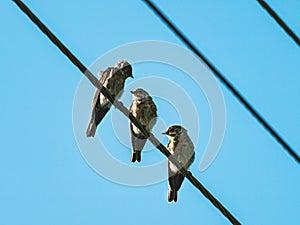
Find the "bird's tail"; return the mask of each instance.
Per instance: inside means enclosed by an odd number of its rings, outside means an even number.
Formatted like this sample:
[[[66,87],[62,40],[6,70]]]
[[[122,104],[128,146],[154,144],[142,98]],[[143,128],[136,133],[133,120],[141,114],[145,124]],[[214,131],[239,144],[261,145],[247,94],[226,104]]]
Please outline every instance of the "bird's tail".
[[[88,126],[86,133],[86,136],[89,137],[94,137],[94,136],[96,132],[97,127],[109,110],[110,108],[110,106],[102,107],[100,106],[99,105],[96,113],[96,109],[93,109],[91,119]]]
[[[94,137],[94,136],[96,132],[96,128],[95,121],[93,121],[91,120],[86,131],[86,136],[89,137]]]
[[[86,137],[94,137],[94,136],[96,132],[96,127],[97,129],[95,118],[95,111],[93,108],[91,118],[86,131]]]
[[[168,202],[173,202],[171,201],[177,202],[177,191],[170,189],[168,191]]]
[[[140,162],[141,162],[141,151],[132,150],[131,158],[131,162],[137,162],[135,161]]]

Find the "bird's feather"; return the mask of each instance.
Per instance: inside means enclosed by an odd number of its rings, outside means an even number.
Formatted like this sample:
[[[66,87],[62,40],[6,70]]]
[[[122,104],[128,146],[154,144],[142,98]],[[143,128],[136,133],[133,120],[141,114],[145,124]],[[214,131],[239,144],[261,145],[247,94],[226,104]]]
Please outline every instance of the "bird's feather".
[[[141,160],[141,152],[144,147],[147,140],[143,135],[136,135],[133,130],[133,125],[130,121],[130,133],[131,137],[132,149],[131,162],[135,162],[136,161],[140,162]]]
[[[150,96],[137,100],[133,100],[133,101],[129,109],[130,111],[147,131],[150,132],[156,121],[157,113],[156,114],[157,109],[155,105]],[[141,152],[144,147],[147,140],[140,130],[131,122],[130,123],[130,133],[131,137],[132,149],[131,162],[135,162],[136,161],[140,162],[141,160]]]
[[[169,141],[167,145],[167,148],[177,162],[178,162],[179,166],[183,167],[186,169],[191,165],[194,160],[195,156],[194,150],[194,146],[191,140],[186,133],[185,133],[178,136],[172,137]],[[170,202],[174,201],[175,202],[177,201],[178,195],[177,193],[183,183],[184,177],[179,171],[177,167],[169,160],[168,161],[168,178],[169,184],[168,197],[168,201]]]
[[[90,121],[86,132],[86,136],[89,137],[94,137],[98,124],[100,123],[107,113],[112,105],[108,99],[101,93],[100,89],[96,88],[94,96],[92,103],[92,113]],[[113,98],[117,97],[118,99],[121,95],[124,87],[125,79],[128,77],[124,76],[121,72],[118,72],[116,68],[112,67],[108,67],[105,71],[100,71],[99,74],[99,82],[104,86],[105,86],[110,93]]]
[[[179,172],[173,172],[175,171],[171,169],[170,164],[170,160],[168,163],[168,181],[169,185],[168,196],[168,201],[170,202],[175,201],[173,202],[177,202],[177,193],[181,186],[183,182],[184,178],[184,176]]]
[[[98,125],[102,120],[109,110],[110,108],[110,106],[102,107],[99,101],[100,97],[98,94],[98,98],[96,102],[95,106],[92,110],[92,113],[90,121],[86,132],[86,136],[89,137],[94,137],[96,132],[96,129]]]

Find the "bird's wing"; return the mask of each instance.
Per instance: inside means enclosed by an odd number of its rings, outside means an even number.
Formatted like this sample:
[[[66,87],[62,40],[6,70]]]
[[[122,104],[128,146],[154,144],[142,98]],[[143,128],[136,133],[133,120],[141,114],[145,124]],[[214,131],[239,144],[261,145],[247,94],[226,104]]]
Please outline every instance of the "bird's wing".
[[[97,103],[100,99],[100,90],[97,88],[96,88],[93,100],[92,101],[92,109],[94,110],[95,107]]]
[[[112,69],[113,68],[109,67],[104,71],[100,71],[99,74],[99,82],[104,86],[106,86],[106,82],[109,78],[111,75],[111,73],[110,73]],[[102,96],[100,89],[96,88],[94,96],[92,103],[92,108],[94,109],[95,105],[96,106],[98,99],[100,96],[101,94]]]
[[[176,191],[178,191],[181,186],[181,185],[183,181],[184,177],[179,171],[175,172],[174,169],[172,171],[171,167],[171,163],[168,159],[168,175],[169,183],[171,190]],[[180,160],[180,156],[178,154],[174,154],[176,155],[173,155],[175,159],[176,160],[181,164]],[[171,149],[171,141],[169,141],[167,147],[167,148],[170,153]],[[177,144],[175,147],[175,148],[179,147],[183,147]],[[175,151],[176,153],[176,150]]]
[[[151,115],[149,115],[149,119],[150,117],[151,119],[149,122],[149,126],[150,130],[152,129],[156,122],[157,118],[157,108],[155,104],[152,99],[151,97],[150,107],[150,111]]]
[[[174,186],[175,184],[174,188],[175,188],[174,190],[178,191],[180,188],[183,182],[184,178],[184,176],[179,172],[177,172],[174,176]]]
[[[177,172],[174,172],[171,168],[170,164],[172,163],[168,160],[168,177],[169,185],[171,189],[171,190],[175,190],[175,181],[174,177],[176,173]]]
[[[89,137],[94,137],[95,133],[96,133],[96,129],[98,125],[102,120],[109,110],[110,108],[110,106],[108,106],[102,107],[100,104],[100,96],[98,93],[98,97],[92,110],[92,113],[90,121],[86,132],[86,136]]]
[[[112,67],[108,67],[106,70],[102,71],[100,71],[99,76],[100,76],[99,80],[101,84],[105,85],[105,82],[114,74],[112,73],[114,68]]]
[[[168,163],[168,182],[169,186],[168,195],[168,201],[170,202],[174,201],[177,202],[177,192],[180,188],[183,182],[184,178],[184,176],[179,173],[181,172],[174,172],[170,167],[171,162],[169,160]]]
[[[180,154],[175,158],[177,158],[179,162],[183,167],[187,169],[192,163],[194,160],[195,155],[194,150],[194,146],[192,142],[188,136],[187,139],[187,140],[183,142],[182,141],[180,146],[180,143],[177,147],[181,148],[177,150],[179,150],[180,151],[176,151]],[[174,175],[175,190],[178,191],[183,183],[184,177],[180,172],[177,172],[175,176]]]
[[[110,106],[108,106],[102,107],[100,104],[96,106],[95,120],[96,126],[100,123],[109,110],[110,108]]]
[[[140,104],[138,108],[139,112],[137,115],[138,117],[137,119],[143,124],[148,131],[149,132],[151,132],[151,130],[155,124],[156,122],[157,114],[157,110],[156,106],[150,96],[150,99],[148,99]]]
[[[147,140],[147,139],[142,136],[139,136],[135,134],[133,130],[133,125],[131,121],[130,124],[130,131],[132,147],[134,151],[141,151],[145,145],[145,144]]]
[[[144,106],[145,105],[151,109],[148,110],[147,111],[151,113],[150,116],[152,118],[157,117],[157,108],[152,98],[152,96],[151,98],[150,96],[146,98],[145,102]]]
[[[181,166],[183,166],[186,168],[187,168],[191,165],[194,160],[194,146],[192,142],[189,138],[190,137],[186,137],[186,139],[179,142],[176,147],[175,154],[175,158],[177,159]]]
[[[157,116],[157,108],[152,98],[153,97],[150,97],[150,101],[151,113],[152,111],[155,117]]]

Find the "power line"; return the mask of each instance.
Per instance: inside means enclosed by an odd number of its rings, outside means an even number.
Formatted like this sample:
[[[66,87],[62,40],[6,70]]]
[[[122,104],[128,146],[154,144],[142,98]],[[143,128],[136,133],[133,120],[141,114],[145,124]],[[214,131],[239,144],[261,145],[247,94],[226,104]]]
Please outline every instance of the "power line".
[[[155,4],[148,0],[143,0],[151,10],[173,31],[188,47],[191,50],[210,68],[215,75],[225,86],[240,102],[258,121],[282,146],[300,165],[300,158],[297,154],[292,148],[280,135],[258,112],[233,85],[204,55],[187,37]]]
[[[32,22],[36,24],[43,33],[51,40],[53,44],[57,46],[69,59],[88,79],[96,88],[100,89],[101,93],[119,110],[125,115],[129,118],[132,123],[141,130],[142,134],[150,140],[152,144],[162,152],[179,170],[210,202],[217,208],[221,211],[221,213],[233,224],[238,225],[241,223],[210,193],[188,170],[187,170],[179,164],[166,148],[165,146],[161,144],[157,138],[151,133],[148,132],[120,101],[114,99],[107,90],[97,79],[79,60],[75,55],[71,53],[63,43],[42,23],[31,11],[22,1],[18,0],[13,0],[20,9],[30,18]]]
[[[257,1],[270,15],[278,24],[296,43],[299,47],[300,45],[300,40],[299,38],[288,26],[279,16],[264,0],[257,0]]]

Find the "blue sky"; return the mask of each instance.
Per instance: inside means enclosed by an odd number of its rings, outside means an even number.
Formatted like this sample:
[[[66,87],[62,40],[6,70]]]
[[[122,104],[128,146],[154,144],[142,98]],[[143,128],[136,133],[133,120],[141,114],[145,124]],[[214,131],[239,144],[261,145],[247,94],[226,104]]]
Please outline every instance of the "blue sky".
[[[118,184],[101,176],[92,169],[82,156],[74,136],[72,119],[74,97],[83,76],[18,9],[11,1],[1,1],[0,25],[2,29],[0,48],[2,74],[0,78],[1,145],[0,170],[0,224],[79,224],[174,224],[230,224],[217,209],[185,180],[179,194],[179,202],[172,204],[167,203],[167,181],[143,187],[135,187]],[[299,128],[300,123],[299,90],[300,53],[298,47],[277,25],[255,1],[202,1],[177,2],[155,1],[186,33],[207,56],[257,108],[300,154]],[[203,152],[208,140],[211,123],[208,105],[203,94],[187,79],[181,79],[182,73],[171,68],[155,64],[134,66],[135,80],[154,75],[179,83],[190,96],[200,116],[201,131],[196,149],[196,162],[190,167],[193,174],[244,224],[297,224],[300,207],[300,191],[299,166],[264,130],[221,84],[226,106],[226,131],[223,143],[216,159],[206,171],[200,172],[198,168]],[[184,46],[141,1],[102,1],[83,1],[24,1],[69,48],[88,66],[93,64],[95,60],[112,49],[131,42],[150,40],[160,40]],[[296,0],[278,1],[267,1],[299,36],[300,32],[300,2]],[[111,120],[116,112],[112,110],[99,129],[108,131],[103,134],[112,156],[129,166],[129,151],[113,135]],[[157,98],[157,103],[161,108],[160,114],[166,125],[179,120],[173,108]],[[165,160],[159,152],[152,150],[144,154],[142,166]],[[134,80],[127,80],[127,86],[134,85]],[[125,89],[124,102],[130,97]]]

